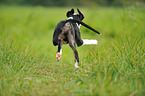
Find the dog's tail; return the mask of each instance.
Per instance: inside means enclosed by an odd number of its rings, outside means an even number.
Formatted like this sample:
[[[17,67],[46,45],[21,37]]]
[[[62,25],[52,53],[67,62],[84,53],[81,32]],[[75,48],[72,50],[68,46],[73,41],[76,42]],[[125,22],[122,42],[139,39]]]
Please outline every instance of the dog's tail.
[[[97,31],[93,28],[81,21],[74,19],[69,19],[65,21],[68,22],[72,22],[77,23],[82,25],[95,32],[101,35],[100,32]]]

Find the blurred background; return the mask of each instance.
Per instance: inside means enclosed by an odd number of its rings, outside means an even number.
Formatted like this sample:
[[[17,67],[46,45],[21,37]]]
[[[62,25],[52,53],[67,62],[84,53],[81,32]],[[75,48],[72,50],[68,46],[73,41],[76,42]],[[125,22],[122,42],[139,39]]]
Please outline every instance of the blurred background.
[[[64,96],[68,94],[71,96],[141,96],[145,96],[145,26],[145,0],[0,0],[0,96]],[[68,45],[63,45],[63,52],[62,59],[57,63],[56,57],[57,47],[52,45],[52,39],[54,30],[56,25],[60,20],[64,20],[67,18],[65,13],[72,8],[78,8],[85,14],[85,18],[83,21],[101,33],[103,35],[99,35],[86,28],[81,25],[81,35],[82,39],[94,39],[98,40],[98,46],[88,46],[76,47],[79,53],[80,61],[80,69],[76,70],[74,66],[74,57],[73,52]]]
[[[0,0],[0,4],[4,4],[15,5],[26,5],[41,6],[122,6],[127,5],[125,6],[131,5],[140,6],[144,6],[145,4],[145,0]]]

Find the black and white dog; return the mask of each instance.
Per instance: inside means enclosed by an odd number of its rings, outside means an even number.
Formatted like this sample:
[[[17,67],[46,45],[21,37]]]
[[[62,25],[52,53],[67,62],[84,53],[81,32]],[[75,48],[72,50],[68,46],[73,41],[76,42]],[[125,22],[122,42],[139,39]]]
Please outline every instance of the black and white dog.
[[[97,45],[97,40],[85,40],[81,39],[80,30],[80,25],[82,25],[86,27],[99,34],[100,34],[100,33],[88,25],[81,21],[84,19],[84,16],[82,12],[78,9],[77,10],[79,14],[74,13],[74,9],[70,9],[72,10],[68,11],[66,15],[68,18],[67,20],[63,20],[59,22],[55,28],[53,36],[53,45],[56,46],[58,45],[58,50],[56,55],[57,61],[59,61],[61,57],[62,53],[62,44],[69,44],[69,45],[72,49],[74,53],[75,61],[75,67],[78,68],[79,58],[78,53],[76,49],[76,43],[78,47],[82,45],[94,44]]]

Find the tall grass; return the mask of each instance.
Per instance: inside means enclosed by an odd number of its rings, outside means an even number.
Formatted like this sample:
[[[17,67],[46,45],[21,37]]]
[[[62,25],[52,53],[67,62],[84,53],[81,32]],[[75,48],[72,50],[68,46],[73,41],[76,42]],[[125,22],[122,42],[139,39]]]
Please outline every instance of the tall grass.
[[[24,96],[29,95],[35,96],[44,95],[73,95],[78,96],[82,95],[111,96],[145,96],[145,30],[144,28],[145,24],[145,17],[144,19],[145,12],[145,8],[135,8],[131,7],[127,8],[79,8],[84,12],[85,16],[84,22],[85,22],[96,29],[101,32],[101,36],[92,32],[84,27],[81,27],[81,34],[82,38],[93,39],[97,39],[99,43],[97,46],[83,46],[77,48],[79,53],[80,59],[80,64],[81,68],[78,70],[75,69],[74,64],[74,59],[73,52],[68,45],[63,45],[63,52],[61,61],[57,62],[55,56],[57,48],[52,45],[52,37],[53,31],[57,23],[61,20],[66,19],[65,14],[71,8],[55,8],[33,7],[11,6],[0,6],[0,74],[0,96],[7,96],[20,95]]]

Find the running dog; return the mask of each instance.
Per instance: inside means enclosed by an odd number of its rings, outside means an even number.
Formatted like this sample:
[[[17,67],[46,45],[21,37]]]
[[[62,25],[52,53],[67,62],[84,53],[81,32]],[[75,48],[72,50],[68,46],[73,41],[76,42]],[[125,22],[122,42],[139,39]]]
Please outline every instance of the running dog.
[[[77,10],[79,14],[74,13],[74,9],[73,8],[69,11],[68,11],[66,15],[68,18],[67,20],[63,20],[58,23],[55,28],[53,35],[53,44],[54,46],[58,46],[57,54],[56,55],[57,60],[58,62],[61,58],[62,52],[62,44],[69,44],[69,45],[72,49],[74,53],[75,61],[75,67],[78,68],[79,68],[78,63],[79,63],[79,59],[78,52],[76,49],[76,43],[78,47],[84,45],[94,44],[97,45],[98,41],[96,40],[85,40],[81,39],[80,30],[80,26],[82,25],[99,34],[100,34],[100,33],[88,25],[81,21],[84,19],[84,16],[82,12],[78,9]]]

